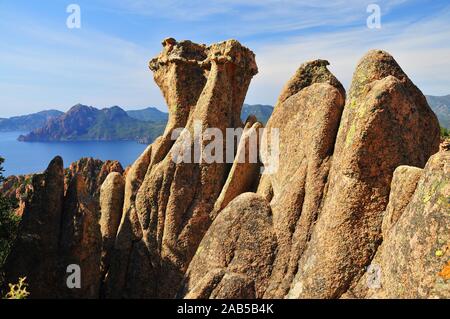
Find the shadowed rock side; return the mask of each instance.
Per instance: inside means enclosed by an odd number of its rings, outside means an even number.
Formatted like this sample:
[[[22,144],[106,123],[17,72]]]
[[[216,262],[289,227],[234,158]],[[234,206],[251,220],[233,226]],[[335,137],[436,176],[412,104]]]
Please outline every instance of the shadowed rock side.
[[[60,297],[83,298],[97,298],[99,293],[101,279],[100,268],[102,241],[99,222],[99,213],[96,206],[96,202],[88,192],[88,188],[82,175],[78,174],[72,178],[64,199],[63,214],[61,228],[61,237],[59,243],[60,268],[63,280],[61,284],[62,289]],[[81,288],[75,289],[69,289],[65,284],[67,276],[71,274],[66,272],[66,266],[73,264],[79,265],[81,270]]]
[[[109,269],[104,281],[104,288],[102,292],[103,297],[117,298],[122,297],[139,297],[139,292],[150,290],[149,294],[154,293],[153,283],[149,282],[145,282],[140,285],[138,281],[132,285],[128,285],[127,278],[128,265],[131,261],[130,259],[134,244],[137,244],[142,237],[142,229],[137,214],[135,204],[136,195],[144,179],[151,160],[152,145],[150,145],[133,164],[126,175],[124,195],[124,201],[122,217],[120,222],[111,256]],[[143,263],[145,266],[149,263]],[[136,294],[132,293],[136,290]]]
[[[383,216],[382,227],[382,236],[385,238],[400,217],[407,205],[408,205],[413,194],[416,189],[417,183],[422,173],[422,169],[416,167],[406,166],[400,166],[395,169],[392,180],[390,193],[389,197],[389,201]]]
[[[233,200],[216,218],[201,242],[187,272],[185,281],[179,297],[190,298],[262,298],[270,276],[272,263],[275,256],[276,246],[276,237],[273,230],[271,209],[267,201],[255,193],[244,193]]]
[[[123,172],[120,162],[112,161],[104,162],[88,158],[72,163],[68,169],[64,170],[61,157],[56,157],[50,164],[45,173],[28,176],[24,181],[25,187],[19,184],[15,194],[20,197],[19,211],[23,211],[23,218],[19,230],[19,237],[14,245],[9,257],[11,266],[5,266],[8,282],[16,282],[19,275],[26,276],[30,286],[31,298],[77,297],[94,298],[98,297],[100,280],[100,261],[101,241],[99,221],[100,217],[99,206],[99,189],[107,174],[112,171]],[[65,279],[67,275],[66,269],[69,264],[78,264],[83,267],[83,274],[82,278],[83,289],[67,289]],[[19,181],[24,179],[20,176],[13,180]]]
[[[327,68],[328,62],[323,60],[318,60],[303,63],[286,85],[279,97],[278,102],[264,132],[262,144],[262,158],[267,158],[269,151],[270,139],[274,129],[278,129],[280,137],[279,148],[280,153],[278,167],[275,173],[263,175],[257,192],[270,200],[274,218],[274,225],[278,241],[278,250],[271,279],[265,295],[266,298],[281,298],[285,296],[296,272],[298,261],[310,236],[312,225],[316,219],[327,179],[330,163],[341,115],[345,101],[345,92],[342,86]],[[266,166],[271,164],[265,162]]]
[[[271,280],[265,297],[272,297],[281,298],[287,293],[296,271],[299,259],[304,250],[309,239],[323,198],[335,141],[344,104],[345,98],[338,89],[326,83],[315,83],[301,90],[276,107],[274,114],[269,121],[268,128],[280,128],[280,151],[279,168],[276,173],[268,175],[272,184],[273,197],[271,204],[274,217],[274,225],[278,240],[278,251]]]
[[[25,203],[25,207],[19,229],[19,233],[5,264],[6,283],[17,283],[19,277],[26,277],[29,284],[29,290],[33,298],[51,298],[57,297],[57,275],[55,271],[57,266],[58,250],[58,243],[63,206],[64,188],[64,179],[63,162],[60,157],[56,157],[49,165],[45,173],[34,175],[31,180],[33,191],[30,197]]]
[[[355,72],[339,129],[329,180],[328,190],[309,244],[299,263],[298,272],[293,282],[288,298],[338,298],[354,283],[359,279],[372,259],[381,240],[381,228],[383,213],[387,205],[392,175],[396,166],[405,165],[423,167],[430,156],[439,150],[439,127],[436,117],[429,107],[423,95],[406,76],[392,57],[383,51],[370,51],[359,63]]]
[[[255,117],[249,116],[245,125],[243,133],[240,139],[235,158],[227,179],[218,198],[215,203],[214,210],[211,214],[211,218],[214,219],[217,215],[229,202],[242,193],[249,191],[254,191],[259,180],[261,164],[258,157],[260,130],[263,126]]]
[[[449,201],[450,195],[450,152],[442,151],[431,157],[421,175],[416,187],[414,194],[404,194],[403,199],[407,206],[399,205],[400,215],[389,230],[383,229],[383,242],[371,264],[370,270],[363,276],[358,284],[346,297],[371,298],[450,298],[450,264],[450,221],[449,217],[450,209]],[[399,195],[400,188],[393,188],[390,198]],[[401,185],[407,188],[411,185],[406,178]],[[386,215],[383,221],[383,226],[390,215]]]
[[[121,174],[123,173],[123,169],[121,165],[118,161],[114,161],[108,160],[104,162],[100,160],[91,158],[81,158],[81,159],[70,164],[68,168],[64,170],[64,189],[66,191],[73,177],[78,174],[82,175],[84,177],[88,192],[96,201],[97,211],[99,208],[98,199],[101,185],[110,172],[117,172]],[[20,217],[23,213],[25,203],[33,191],[32,179],[35,174],[28,174],[30,175],[9,176],[0,186],[0,193],[9,198],[17,202],[18,206],[15,212]]]
[[[111,253],[113,249],[118,228],[121,220],[123,207],[125,183],[122,175],[116,172],[112,172],[108,176],[101,187],[100,194],[100,204],[101,208],[100,221],[100,228],[102,239],[101,267],[102,279],[108,270],[110,263]]]
[[[195,46],[204,49],[205,60],[199,61],[189,56],[189,63],[200,66],[206,76],[206,82],[194,107],[189,110],[189,116],[184,130],[167,153],[161,152],[162,157],[154,155],[158,142],[152,145],[151,160],[144,179],[136,195],[135,205],[142,238],[137,238],[133,244],[128,263],[126,277],[122,282],[131,289],[123,291],[126,296],[145,297],[174,297],[189,263],[201,239],[211,223],[210,214],[226,180],[229,168],[226,163],[175,163],[175,156],[182,152],[187,155],[192,154],[194,144],[191,138],[197,125],[201,129],[217,127],[225,137],[225,128],[243,127],[239,115],[250,80],[257,71],[253,53],[240,45],[237,41],[231,40],[209,46]],[[192,90],[181,81],[174,92],[174,83],[167,83],[164,76],[157,81],[168,103],[173,100],[184,100],[185,90]],[[179,59],[171,59],[172,52],[184,52],[179,44],[170,39],[165,41],[165,47],[157,61],[168,61],[166,66],[170,68],[170,64],[177,65]],[[108,275],[111,284],[120,275],[112,269]],[[189,79],[189,74],[182,74],[183,70],[176,76],[181,79]],[[176,107],[173,111],[186,113],[188,110]],[[131,224],[130,220],[122,220],[123,224]],[[202,151],[209,141],[203,141]],[[173,92],[171,98],[167,99],[169,91]],[[182,119],[187,114],[175,116]],[[225,154],[226,145],[223,145],[223,154]],[[166,49],[167,44],[173,49]],[[159,162],[153,159],[162,158]]]

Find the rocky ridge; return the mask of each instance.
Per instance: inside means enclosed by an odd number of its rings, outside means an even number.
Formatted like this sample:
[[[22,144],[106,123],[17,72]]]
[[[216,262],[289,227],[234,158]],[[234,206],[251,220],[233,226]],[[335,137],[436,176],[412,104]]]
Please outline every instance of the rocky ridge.
[[[61,158],[55,158],[45,173],[32,177],[32,192],[25,204],[20,236],[7,261],[6,273],[10,282],[20,275],[29,275],[32,297],[43,298],[56,295],[79,298],[450,298],[448,273],[449,247],[449,152],[444,146],[440,149],[439,123],[423,95],[389,54],[380,50],[369,51],[358,63],[348,94],[327,67],[328,61],[318,60],[303,63],[284,88],[265,128],[252,116],[243,124],[239,116],[248,86],[257,69],[254,53],[233,39],[208,46],[170,38],[163,41],[163,51],[148,63],[169,107],[169,120],[164,132],[124,174],[111,164],[87,180],[84,176],[91,165],[73,166],[65,184]],[[243,128],[244,133],[236,145],[234,163],[176,162],[174,157],[178,149],[192,149],[194,143],[189,138],[198,123],[204,128]],[[77,262],[85,273],[82,289],[74,292],[64,287],[64,265]],[[280,156],[277,170],[262,174],[271,164],[269,156],[271,131],[279,131]],[[258,163],[241,163],[236,159],[249,154],[246,147],[251,138],[255,138],[262,151]],[[186,128],[174,141],[174,129]],[[29,269],[31,260],[38,260],[38,268]],[[54,204],[50,207],[43,204],[50,200]],[[33,254],[23,254],[31,247]]]

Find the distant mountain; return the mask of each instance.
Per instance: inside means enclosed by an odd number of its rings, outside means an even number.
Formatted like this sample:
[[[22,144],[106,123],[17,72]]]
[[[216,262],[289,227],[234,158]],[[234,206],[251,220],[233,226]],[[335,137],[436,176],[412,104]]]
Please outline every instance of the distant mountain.
[[[442,96],[431,96],[427,95],[426,97],[429,104],[432,109],[437,116],[441,126],[450,129],[450,95]]]
[[[121,108],[117,106],[100,110],[91,106],[77,104],[70,109],[67,113],[57,118],[51,118],[41,127],[32,131],[31,133],[19,137],[19,141],[64,141],[97,140],[103,141],[116,140],[135,140],[145,143],[149,143],[162,133],[165,127],[165,122],[161,122],[141,121],[131,117]]]
[[[241,116],[242,122],[246,120],[248,116],[252,114],[255,115],[258,120],[264,124],[266,124],[273,111],[273,106],[267,105],[259,105],[261,104],[254,105],[244,104],[242,109]]]
[[[5,130],[17,130],[31,131],[30,133],[19,137],[20,141],[30,142],[35,141],[78,141],[97,140],[101,141],[116,140],[135,140],[144,143],[151,143],[155,138],[163,133],[168,118],[168,114],[151,107],[140,110],[125,111],[117,105],[109,108],[99,109],[81,104],[77,104],[70,109],[66,114],[59,111],[45,111],[35,114],[19,117],[23,121],[14,120],[18,123],[22,123],[22,126],[17,125],[12,129],[13,125],[5,126]],[[252,105],[244,104],[241,115],[242,120],[245,121],[250,114],[255,115],[259,120],[265,124],[273,111],[273,107],[268,105]],[[13,123],[12,119],[1,120],[0,125],[4,122],[8,122]],[[26,119],[30,119],[28,123],[26,123]]]
[[[144,109],[138,110],[133,110],[127,111],[128,116],[129,116],[136,119],[144,121],[155,121],[157,122],[162,121],[166,122],[168,119],[168,113],[163,112],[153,107],[149,107]]]
[[[56,110],[47,110],[36,113],[27,115],[11,117],[12,118],[0,118],[0,131],[4,132],[7,131],[31,131],[43,126],[49,119],[58,117],[63,115],[64,113],[60,111]]]
[[[133,118],[144,121],[162,121],[166,122],[168,119],[168,113],[163,112],[153,107],[149,107],[144,109],[127,111],[128,115]],[[261,121],[265,124],[269,118],[273,110],[273,106],[267,105],[259,105],[261,104],[254,105],[244,104],[241,113],[241,118],[244,122],[250,114],[255,115],[259,121]]]

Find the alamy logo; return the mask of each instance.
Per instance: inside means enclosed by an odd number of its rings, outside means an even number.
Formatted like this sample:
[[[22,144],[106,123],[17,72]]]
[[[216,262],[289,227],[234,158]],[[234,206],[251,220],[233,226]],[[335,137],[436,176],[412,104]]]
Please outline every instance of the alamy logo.
[[[381,267],[377,264],[371,264],[367,269],[367,284],[368,288],[373,289],[377,289],[381,288],[381,278],[382,274]]]
[[[201,121],[194,121],[193,132],[185,128],[179,128],[172,131],[171,138],[175,143],[171,151],[172,160],[176,163],[228,163],[232,164],[235,160],[239,163],[258,163],[258,159],[263,163],[262,174],[272,174],[278,169],[279,155],[279,131],[276,127],[269,130],[262,128],[255,130],[251,128],[248,132],[244,132],[244,128],[226,128],[224,137],[223,131],[218,128],[207,128],[203,129]],[[245,140],[245,144],[237,148],[239,141]]]
[[[77,4],[71,4],[67,6],[66,12],[71,14],[67,17],[66,24],[67,28],[72,29],[80,29],[81,27],[81,10],[79,5]]]
[[[81,269],[79,265],[75,264],[70,264],[69,266],[68,264],[66,271],[69,275],[68,275],[66,280],[66,284],[69,289],[80,288],[81,288]]]
[[[380,29],[381,27],[381,9],[379,5],[377,4],[369,4],[367,8],[367,13],[371,13],[371,14],[367,19],[367,27],[370,29]]]

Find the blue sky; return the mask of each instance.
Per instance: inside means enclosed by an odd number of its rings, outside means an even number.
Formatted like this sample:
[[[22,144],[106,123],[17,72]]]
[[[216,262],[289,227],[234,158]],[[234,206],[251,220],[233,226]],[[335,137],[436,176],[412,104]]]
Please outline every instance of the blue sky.
[[[186,39],[208,44],[232,38],[236,38],[255,52],[259,70],[250,87],[246,102],[251,103],[273,104],[284,84],[302,62],[316,58],[327,59],[331,64],[330,68],[347,88],[354,69],[360,57],[371,48],[385,49],[392,54],[420,89],[426,94],[439,95],[450,94],[450,3],[446,1],[407,1],[403,0],[383,1],[249,0],[245,1],[229,0],[190,1],[96,0],[46,1],[0,0],[0,118],[52,108],[65,110],[78,102],[99,107],[119,105],[129,110],[153,105],[165,111],[165,104],[147,66],[148,60],[159,53],[161,39],[171,36],[179,40]],[[70,29],[66,27],[67,7],[71,2],[81,7],[81,29]],[[371,14],[366,12],[367,4],[377,3],[381,9],[381,29],[368,29],[366,19]]]

